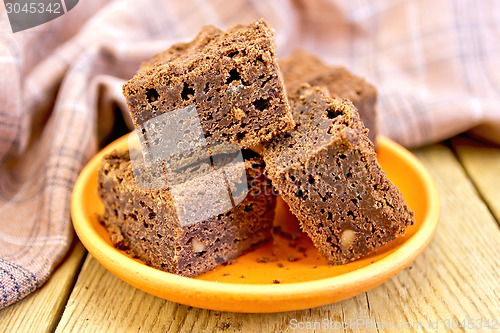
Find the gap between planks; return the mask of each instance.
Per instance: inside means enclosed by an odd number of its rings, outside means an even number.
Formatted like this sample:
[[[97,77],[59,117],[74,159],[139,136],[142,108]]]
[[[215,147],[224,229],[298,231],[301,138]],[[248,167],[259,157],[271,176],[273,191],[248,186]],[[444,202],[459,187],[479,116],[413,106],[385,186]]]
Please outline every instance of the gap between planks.
[[[83,262],[86,253],[85,249],[79,240],[74,240],[66,256],[42,287],[18,302],[0,310],[0,332],[53,332],[55,329],[61,317]]]
[[[450,142],[456,155],[467,173],[468,176],[474,184],[479,194],[500,226],[500,147],[489,144],[483,143],[463,135],[452,139]]]

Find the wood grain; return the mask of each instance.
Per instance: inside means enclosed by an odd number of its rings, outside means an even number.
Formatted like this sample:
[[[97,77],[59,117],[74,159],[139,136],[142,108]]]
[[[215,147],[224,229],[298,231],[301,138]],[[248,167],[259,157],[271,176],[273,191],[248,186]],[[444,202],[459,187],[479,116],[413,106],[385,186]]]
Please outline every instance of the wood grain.
[[[75,241],[69,253],[63,262],[55,271],[46,283],[38,290],[19,302],[12,305],[0,311],[0,332],[53,332],[59,321],[79,270],[86,251],[79,241]]]
[[[323,332],[352,332],[356,331],[377,332],[388,331],[387,326],[376,328],[375,324],[393,325],[411,323],[415,331],[434,332],[428,325],[428,321],[437,322],[439,331],[444,331],[444,319],[500,319],[500,231],[496,222],[460,164],[451,151],[442,144],[413,151],[429,170],[435,180],[441,196],[442,211],[440,224],[435,237],[421,256],[413,263],[395,277],[378,287],[356,297],[327,306],[306,310],[272,314],[244,314],[212,311],[194,308],[163,300],[140,291],[126,284],[107,271],[89,255],[85,262],[56,331],[61,332],[83,331],[87,332],[203,332]],[[323,320],[347,324],[347,328],[331,329],[322,329]],[[316,329],[293,330],[293,323],[309,323],[317,322]],[[473,329],[457,329],[456,331],[478,331]],[[352,322],[361,324],[364,320],[364,325],[350,326]]]
[[[487,204],[499,223],[500,223],[500,147],[490,145],[486,145],[465,137],[457,137],[451,141],[456,153],[468,174],[475,184],[483,199]]]

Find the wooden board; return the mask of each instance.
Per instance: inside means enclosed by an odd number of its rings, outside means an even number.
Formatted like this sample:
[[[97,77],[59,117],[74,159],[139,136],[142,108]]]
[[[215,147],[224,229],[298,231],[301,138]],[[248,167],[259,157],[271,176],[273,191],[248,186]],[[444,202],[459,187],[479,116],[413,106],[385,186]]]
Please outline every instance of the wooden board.
[[[310,325],[311,329],[300,330],[300,332],[334,332],[355,331],[378,332],[387,331],[387,325],[411,325],[416,331],[435,332],[435,327],[429,328],[429,321],[443,331],[447,320],[450,325],[455,320],[499,319],[500,309],[500,231],[495,220],[452,151],[441,144],[413,151],[428,169],[435,180],[441,196],[442,211],[440,224],[435,237],[423,254],[411,265],[395,277],[382,285],[359,296],[331,305],[307,310],[272,314],[241,314],[204,310],[181,305],[160,299],[129,286],[108,272],[89,255],[84,264],[56,332],[90,331],[109,332],[139,331],[152,332],[193,332],[212,331],[235,332],[264,332],[289,331]],[[346,329],[334,326],[343,324],[348,325]]]

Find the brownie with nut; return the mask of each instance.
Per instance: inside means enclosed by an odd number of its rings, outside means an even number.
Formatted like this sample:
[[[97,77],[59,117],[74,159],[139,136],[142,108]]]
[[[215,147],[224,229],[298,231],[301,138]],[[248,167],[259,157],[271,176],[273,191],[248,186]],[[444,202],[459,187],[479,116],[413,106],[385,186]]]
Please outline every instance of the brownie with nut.
[[[212,157],[213,161],[220,161],[219,166],[202,163],[187,165],[184,170],[179,170],[180,178],[170,177],[163,188],[147,188],[137,181],[134,171],[134,162],[130,160],[130,154],[125,151],[114,151],[103,158],[98,177],[98,194],[104,204],[104,213],[98,217],[109,233],[114,246],[128,252],[131,256],[139,258],[149,266],[175,274],[192,277],[212,269],[235,258],[272,239],[271,233],[276,200],[276,196],[272,194],[270,181],[263,174],[264,165],[262,159],[249,152],[243,160],[227,163],[225,157]],[[142,181],[149,176],[158,184],[157,179],[163,171],[140,170]],[[217,166],[220,170],[222,165],[226,166],[225,173],[234,178],[229,180],[215,176]],[[182,192],[176,191],[173,184],[176,180],[181,184]],[[185,178],[187,172],[191,177]],[[202,206],[195,210],[197,204]]]
[[[326,258],[330,264],[345,264],[365,255],[405,233],[408,226],[414,224],[414,213],[407,205],[402,194],[386,176],[377,160],[376,152],[356,109],[350,101],[330,97],[326,90],[305,84],[289,94],[293,117],[298,126],[289,132],[278,136],[264,147],[263,157],[266,164],[266,173],[294,215],[298,218],[301,227],[310,237],[322,256]]]

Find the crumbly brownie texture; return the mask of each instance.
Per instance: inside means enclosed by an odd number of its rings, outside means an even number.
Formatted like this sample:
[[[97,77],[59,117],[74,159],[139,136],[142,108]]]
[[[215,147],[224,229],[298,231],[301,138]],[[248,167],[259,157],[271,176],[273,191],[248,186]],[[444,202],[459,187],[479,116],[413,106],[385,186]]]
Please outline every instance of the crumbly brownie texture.
[[[375,87],[362,78],[355,75],[350,72],[344,67],[327,65],[315,56],[303,50],[299,50],[294,52],[288,57],[279,60],[279,65],[283,75],[287,91],[292,92],[296,91],[302,83],[307,83],[313,86],[326,87],[331,96],[349,99],[357,109],[364,124],[369,130],[368,137],[376,144],[375,140],[377,133],[377,114],[375,105],[377,98],[377,92]]]
[[[352,103],[346,100],[329,98],[327,90],[304,85],[300,90],[292,93],[295,97],[290,100],[293,115],[297,125],[295,129],[278,137],[264,146],[264,160],[266,164],[266,173],[293,213],[299,219],[301,227],[311,238],[322,256],[326,258],[330,264],[343,264],[354,260],[387,243],[406,231],[407,226],[414,224],[413,213],[408,207],[401,193],[386,177],[377,160],[373,143],[367,138],[367,131]]]
[[[196,276],[236,257],[271,239],[271,232],[274,215],[275,197],[270,194],[270,182],[263,174],[263,164],[262,159],[255,157],[245,162],[247,176],[251,183],[248,194],[236,207],[217,216],[183,227],[180,223],[169,190],[149,190],[138,187],[134,180],[129,153],[115,151],[105,157],[100,168],[98,183],[98,193],[105,206],[105,212],[99,218],[110,234],[111,240],[115,247],[125,250],[130,254],[143,260],[147,265],[172,273],[185,276]]]
[[[235,25],[224,32],[212,26],[205,26],[193,41],[174,45],[148,62],[143,64],[137,74],[124,85],[123,89],[135,127],[141,129],[144,122],[159,115],[189,105],[195,105],[208,142],[232,142],[246,148],[258,144],[294,127],[282,79],[277,63],[272,31],[262,19],[247,26]]]

